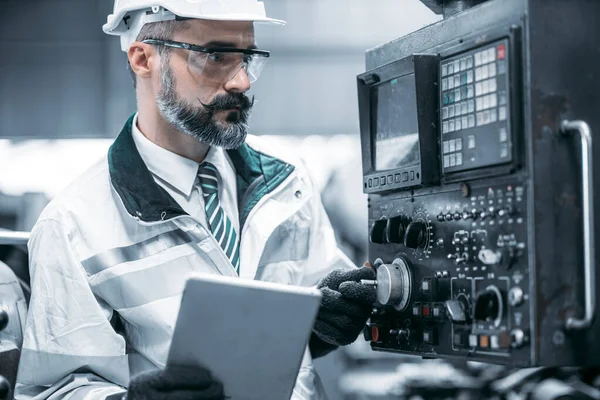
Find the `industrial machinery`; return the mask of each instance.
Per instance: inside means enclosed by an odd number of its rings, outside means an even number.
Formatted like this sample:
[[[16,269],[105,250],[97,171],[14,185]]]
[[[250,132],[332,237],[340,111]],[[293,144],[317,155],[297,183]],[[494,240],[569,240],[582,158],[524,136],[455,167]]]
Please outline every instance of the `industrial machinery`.
[[[369,199],[369,260],[377,271],[377,285],[378,301],[364,335],[374,350],[443,358],[458,358],[518,367],[537,366],[600,366],[600,322],[597,317],[598,283],[594,250],[598,243],[599,213],[593,213],[600,197],[594,190],[599,175],[600,146],[592,144],[592,130],[600,131],[600,24],[600,2],[583,0],[499,0],[481,1],[423,0],[432,10],[446,13],[444,20],[366,52],[366,72],[357,77],[363,162],[363,189]]]

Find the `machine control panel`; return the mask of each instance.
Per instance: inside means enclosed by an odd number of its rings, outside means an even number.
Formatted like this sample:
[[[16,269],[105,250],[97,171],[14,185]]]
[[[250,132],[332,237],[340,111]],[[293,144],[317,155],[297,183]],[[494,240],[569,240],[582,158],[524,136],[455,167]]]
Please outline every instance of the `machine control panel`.
[[[404,352],[416,352],[433,356],[446,355],[477,355],[484,359],[494,358],[502,360],[512,352],[525,350],[530,335],[529,278],[528,274],[526,189],[524,184],[507,182],[499,185],[469,187],[470,196],[460,191],[385,201],[370,200],[370,239],[374,253],[378,255],[374,263],[377,273],[377,281],[372,283],[377,286],[378,302],[364,334],[375,349]]]

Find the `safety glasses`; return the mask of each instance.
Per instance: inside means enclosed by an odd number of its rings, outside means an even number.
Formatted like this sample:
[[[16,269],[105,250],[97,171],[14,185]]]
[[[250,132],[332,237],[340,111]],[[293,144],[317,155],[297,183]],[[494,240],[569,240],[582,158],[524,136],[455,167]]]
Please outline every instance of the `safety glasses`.
[[[158,45],[187,50],[189,51],[188,60],[188,64],[192,72],[209,80],[220,83],[226,83],[235,77],[242,67],[244,68],[251,84],[255,82],[259,77],[270,55],[268,51],[252,49],[243,49],[224,47],[204,47],[187,43],[166,40],[146,39],[143,43]]]

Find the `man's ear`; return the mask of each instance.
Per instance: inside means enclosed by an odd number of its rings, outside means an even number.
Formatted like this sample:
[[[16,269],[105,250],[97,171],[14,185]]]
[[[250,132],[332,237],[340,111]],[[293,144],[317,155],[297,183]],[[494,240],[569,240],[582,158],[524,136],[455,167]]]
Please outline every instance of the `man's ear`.
[[[127,55],[128,55],[129,63],[133,72],[140,78],[150,78],[152,69],[157,67],[157,53],[151,45],[140,42],[134,42],[129,48]]]

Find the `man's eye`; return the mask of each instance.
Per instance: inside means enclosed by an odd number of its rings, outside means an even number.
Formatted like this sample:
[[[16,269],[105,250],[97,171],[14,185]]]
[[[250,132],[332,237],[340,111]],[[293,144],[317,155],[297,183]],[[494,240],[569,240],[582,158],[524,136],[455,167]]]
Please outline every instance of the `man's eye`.
[[[223,55],[219,53],[213,53],[209,55],[209,59],[214,62],[222,62],[224,59]]]

